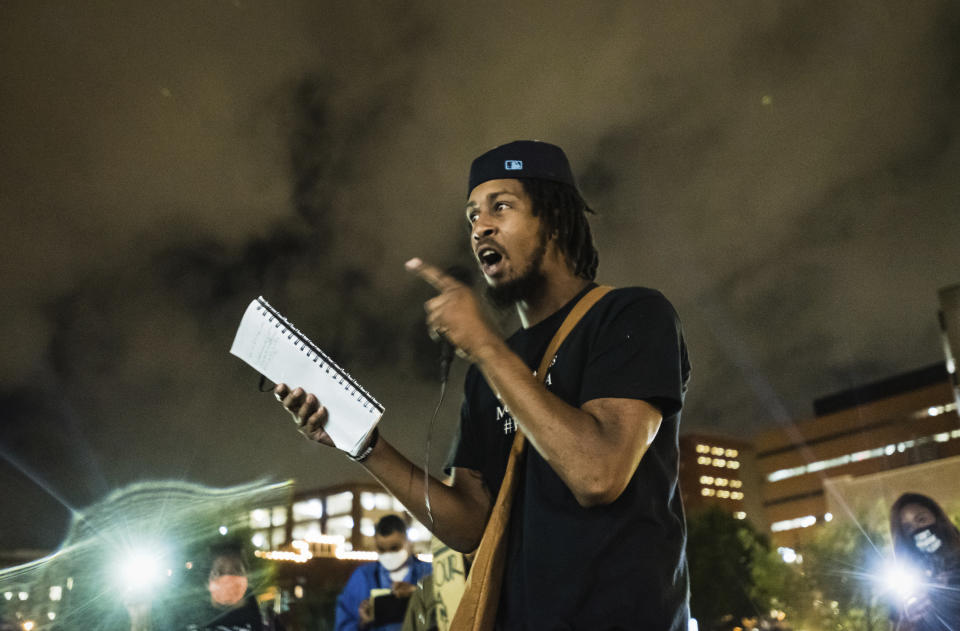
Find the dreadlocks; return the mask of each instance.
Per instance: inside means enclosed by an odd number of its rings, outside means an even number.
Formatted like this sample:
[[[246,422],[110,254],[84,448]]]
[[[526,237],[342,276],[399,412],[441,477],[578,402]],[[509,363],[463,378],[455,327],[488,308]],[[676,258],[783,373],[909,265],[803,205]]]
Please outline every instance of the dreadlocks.
[[[568,184],[543,179],[521,178],[520,181],[527,195],[531,198],[533,216],[542,216],[543,226],[547,233],[556,237],[558,246],[566,258],[575,275],[586,280],[594,280],[598,265],[598,254],[593,242],[592,235],[586,213],[595,213],[585,202],[575,187]]]

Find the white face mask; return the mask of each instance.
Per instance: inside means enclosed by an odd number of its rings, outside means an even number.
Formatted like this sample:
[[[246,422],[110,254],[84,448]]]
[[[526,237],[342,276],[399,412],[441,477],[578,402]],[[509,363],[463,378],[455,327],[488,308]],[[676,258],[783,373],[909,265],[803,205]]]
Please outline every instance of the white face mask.
[[[388,571],[395,571],[401,568],[406,563],[409,558],[409,551],[404,547],[399,550],[390,552],[382,552],[378,554],[379,563]]]
[[[937,551],[942,546],[942,541],[928,528],[914,534],[914,541],[917,548],[924,553],[931,554]]]

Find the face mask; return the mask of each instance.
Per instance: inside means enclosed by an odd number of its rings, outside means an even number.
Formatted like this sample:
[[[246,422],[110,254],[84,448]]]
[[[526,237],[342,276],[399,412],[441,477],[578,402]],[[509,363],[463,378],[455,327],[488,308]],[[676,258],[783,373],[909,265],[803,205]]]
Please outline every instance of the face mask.
[[[246,592],[248,585],[248,581],[245,576],[229,575],[224,575],[210,580],[208,585],[211,596],[213,602],[219,605],[233,605],[240,601]]]
[[[927,554],[931,554],[939,550],[942,544],[941,539],[928,528],[914,534],[913,536],[915,545],[917,549]]]
[[[394,571],[400,569],[407,561],[409,557],[409,552],[405,547],[399,550],[391,552],[381,552],[378,556],[379,563],[388,571]]]

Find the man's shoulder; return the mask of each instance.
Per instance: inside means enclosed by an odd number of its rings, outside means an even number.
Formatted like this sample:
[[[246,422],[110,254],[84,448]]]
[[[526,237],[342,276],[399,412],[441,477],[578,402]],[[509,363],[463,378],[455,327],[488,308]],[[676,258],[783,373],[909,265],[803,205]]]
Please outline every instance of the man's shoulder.
[[[609,317],[617,314],[624,310],[635,310],[646,313],[661,313],[676,317],[676,310],[670,300],[659,290],[641,286],[627,286],[613,289],[600,300],[595,311],[598,317]]]
[[[660,290],[648,287],[640,286],[627,286],[625,287],[613,287],[605,298],[612,301],[626,301],[628,302],[637,301],[664,302],[670,305],[670,302]]]
[[[355,581],[369,581],[376,575],[378,562],[368,562],[360,565],[352,572],[349,580],[352,582]]]

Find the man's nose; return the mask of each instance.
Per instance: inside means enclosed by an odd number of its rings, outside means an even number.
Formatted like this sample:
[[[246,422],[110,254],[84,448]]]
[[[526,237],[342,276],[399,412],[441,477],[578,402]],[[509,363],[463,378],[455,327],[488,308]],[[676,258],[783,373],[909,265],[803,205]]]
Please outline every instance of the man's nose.
[[[474,241],[478,241],[483,238],[492,236],[495,232],[495,227],[491,224],[485,223],[478,221],[474,226],[472,232],[472,237]]]

